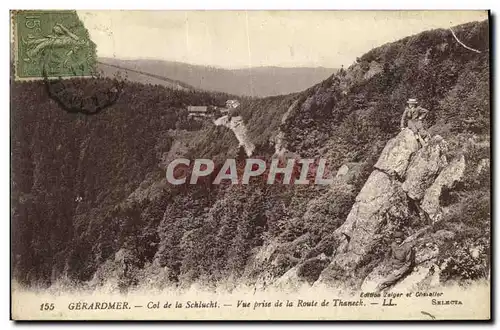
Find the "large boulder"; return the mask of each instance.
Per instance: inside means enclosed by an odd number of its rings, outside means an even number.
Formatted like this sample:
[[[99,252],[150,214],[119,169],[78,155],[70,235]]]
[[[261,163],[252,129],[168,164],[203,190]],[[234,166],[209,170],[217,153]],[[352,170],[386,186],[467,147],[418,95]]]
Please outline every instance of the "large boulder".
[[[407,193],[410,198],[414,200],[421,200],[423,197],[426,190],[430,187],[440,170],[447,165],[445,154],[447,149],[446,142],[439,135],[435,135],[425,147],[420,149],[414,154],[406,171],[405,181],[402,186],[403,190]]]
[[[421,205],[422,209],[429,215],[430,219],[434,221],[438,219],[441,214],[440,199],[444,188],[448,189],[452,189],[456,184],[462,180],[466,165],[464,155],[455,159],[447,166],[443,169],[433,183],[425,192]]]
[[[401,178],[405,175],[411,156],[419,149],[419,145],[415,135],[409,128],[405,128],[394,138],[389,141],[384,148],[375,166],[375,168],[392,176],[396,176]]]

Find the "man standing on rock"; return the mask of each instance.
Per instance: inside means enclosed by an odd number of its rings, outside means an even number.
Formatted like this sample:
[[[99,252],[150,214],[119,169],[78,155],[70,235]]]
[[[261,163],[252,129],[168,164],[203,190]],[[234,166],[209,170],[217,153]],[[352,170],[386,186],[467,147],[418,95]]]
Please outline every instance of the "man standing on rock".
[[[394,241],[391,245],[389,253],[389,258],[388,265],[391,269],[391,271],[387,277],[377,286],[377,291],[381,291],[394,285],[400,280],[409,274],[413,270],[415,263],[415,251],[413,247],[409,242],[403,244],[404,235],[401,231],[394,234]]]
[[[401,119],[401,129],[404,129],[406,120],[408,120],[407,127],[414,132],[417,136],[418,141],[420,142],[421,146],[425,146],[429,137],[428,132],[424,129],[423,122],[429,112],[430,111],[418,105],[417,99],[408,99],[408,105],[405,109]]]

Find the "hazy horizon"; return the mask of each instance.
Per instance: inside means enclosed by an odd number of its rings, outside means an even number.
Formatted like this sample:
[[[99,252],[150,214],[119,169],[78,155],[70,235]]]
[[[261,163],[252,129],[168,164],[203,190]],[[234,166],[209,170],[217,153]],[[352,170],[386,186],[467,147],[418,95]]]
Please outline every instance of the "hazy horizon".
[[[77,11],[89,32],[91,39],[97,44],[97,57],[130,60],[149,59],[183,63],[225,69],[243,69],[263,67],[292,68],[308,67],[337,68],[350,66],[359,57],[371,49],[423,31],[438,28],[447,28],[469,22],[488,19],[487,10],[465,11],[426,11]],[[147,59],[142,54],[149,54]]]
[[[205,67],[226,70],[241,70],[260,69],[258,68],[267,69],[273,68],[284,69],[316,69],[337,70],[341,68],[339,68],[320,66],[282,66],[270,65],[264,66],[242,67],[226,67],[214,65],[206,65],[186,62],[180,61],[146,57],[140,58],[129,58],[115,57],[117,58],[109,57],[103,57],[99,56],[98,59],[116,60],[123,61],[131,61],[129,62],[138,61],[153,61],[175,63],[184,64],[192,66]]]

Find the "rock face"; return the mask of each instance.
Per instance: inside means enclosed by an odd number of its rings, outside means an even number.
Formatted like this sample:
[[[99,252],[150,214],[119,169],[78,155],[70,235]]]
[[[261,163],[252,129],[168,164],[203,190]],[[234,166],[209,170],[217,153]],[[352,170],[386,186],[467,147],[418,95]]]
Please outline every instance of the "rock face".
[[[452,189],[463,177],[465,169],[465,159],[463,155],[451,162],[446,168],[444,168],[441,172],[432,185],[426,191],[421,204],[423,210],[429,215],[432,220],[437,220],[441,212],[440,202],[440,198],[442,194],[443,188]]]
[[[363,256],[370,252],[376,242],[376,238],[372,234],[378,234],[387,222],[389,218],[404,218],[408,217],[408,204],[404,193],[399,182],[395,182],[390,176],[382,172],[376,170],[373,171],[360,192],[356,198],[356,202],[343,225],[337,229],[338,232],[349,237],[349,243],[346,252],[339,256],[336,260],[339,266],[343,267],[352,263],[356,264],[361,260]]]
[[[236,116],[229,119],[228,116],[223,116],[213,121],[216,126],[224,126],[230,129],[234,132],[235,136],[239,142],[239,145],[244,147],[246,153],[249,158],[252,155],[255,149],[255,145],[251,142],[247,135],[247,130],[244,124],[241,116]]]
[[[406,172],[406,179],[402,186],[403,190],[407,193],[410,198],[414,200],[418,200],[422,199],[426,189],[432,184],[437,174],[447,163],[444,153],[446,150],[446,144],[440,136],[436,136],[431,139],[426,147],[419,150],[413,156]]]
[[[375,168],[390,175],[395,175],[401,178],[405,174],[411,155],[418,150],[419,144],[413,132],[409,129],[405,128],[394,138],[387,143],[375,165]]]
[[[444,187],[451,189],[462,178],[465,167],[465,161],[463,156],[448,164],[445,154],[447,150],[447,143],[439,136],[433,137],[426,146],[420,149],[415,135],[410,129],[404,129],[395,137],[389,141],[380,156],[373,171],[357,196],[354,204],[345,222],[333,233],[343,240],[330,264],[321,274],[316,284],[347,285],[357,289],[378,278],[385,271],[383,261],[394,231],[406,231],[407,235],[414,235],[408,228],[410,219],[420,218],[422,223],[440,218],[442,209],[439,203]],[[433,244],[429,249],[427,245],[431,236],[427,236],[428,240],[418,241],[412,236],[407,238],[429,258],[424,260],[417,255],[417,266],[413,278],[426,277],[436,255],[437,244],[434,235],[431,240]],[[412,229],[425,231],[429,227],[422,228]]]
[[[280,128],[278,132],[278,133],[274,138],[272,142],[274,142],[275,146],[275,155],[283,155],[286,151],[286,147],[285,134]],[[286,123],[286,121],[296,109],[299,102],[299,100],[297,100],[293,102],[293,103],[288,109],[283,116],[281,120],[282,125]]]

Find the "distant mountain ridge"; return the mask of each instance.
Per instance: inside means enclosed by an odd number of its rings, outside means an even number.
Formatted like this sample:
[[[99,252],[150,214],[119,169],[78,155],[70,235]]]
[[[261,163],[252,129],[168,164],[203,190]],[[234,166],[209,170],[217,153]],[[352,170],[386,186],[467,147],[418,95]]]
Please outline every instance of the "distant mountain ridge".
[[[290,68],[276,67],[260,67],[244,69],[228,69],[177,62],[144,59],[134,60],[125,60],[109,58],[99,58],[99,68],[104,71],[104,75],[112,75],[119,71],[126,72],[129,80],[146,83],[165,85],[169,87],[184,87],[212,91],[222,92],[244,96],[255,96],[260,97],[280,95],[303,91],[311,86],[320,82],[335,73],[338,69],[319,67],[315,68],[307,67]]]
[[[155,74],[134,69],[127,68],[114,64],[105,63],[98,61],[98,65],[100,69],[104,72],[105,76],[109,76],[120,73],[126,73],[127,79],[135,82],[144,83],[157,84],[176,89],[189,90],[196,90],[196,88],[192,86],[176,80],[170,79],[166,77]]]

